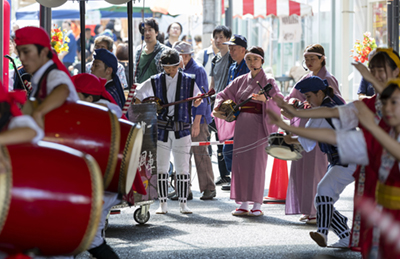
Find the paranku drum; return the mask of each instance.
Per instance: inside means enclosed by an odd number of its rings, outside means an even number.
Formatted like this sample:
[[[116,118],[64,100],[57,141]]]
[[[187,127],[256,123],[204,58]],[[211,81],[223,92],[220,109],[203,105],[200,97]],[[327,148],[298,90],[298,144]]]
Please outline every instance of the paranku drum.
[[[302,146],[298,144],[287,144],[284,140],[283,136],[285,136],[281,133],[272,133],[269,137],[268,146],[265,148],[267,153],[272,156],[279,159],[284,160],[298,160],[302,158],[302,154],[301,154],[303,150]]]
[[[119,192],[124,195],[131,189],[132,185],[138,165],[143,136],[141,133],[140,126],[125,120],[118,120],[114,113],[107,109],[107,108],[85,102],[78,102],[76,103],[66,103],[60,107],[48,113],[45,117],[45,135],[44,140],[65,145],[76,149],[91,155],[95,158],[99,165],[103,175],[105,191]]]
[[[97,163],[93,157],[76,150],[57,144],[46,142],[40,142],[36,145],[28,144],[2,146],[0,150],[0,249],[8,254],[19,253],[32,253],[36,255],[46,255],[77,254],[87,250],[93,239],[98,227],[102,209],[103,183],[101,173]]]

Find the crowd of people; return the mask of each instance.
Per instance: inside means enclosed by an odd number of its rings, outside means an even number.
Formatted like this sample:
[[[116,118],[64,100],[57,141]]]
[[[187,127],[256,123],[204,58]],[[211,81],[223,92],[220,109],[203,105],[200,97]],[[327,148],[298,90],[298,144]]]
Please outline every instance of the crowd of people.
[[[283,96],[274,79],[265,73],[263,67],[265,56],[262,47],[249,47],[244,36],[232,33],[231,29],[223,25],[215,26],[210,47],[202,49],[179,38],[184,28],[177,22],[170,24],[167,30],[168,39],[161,44],[159,26],[155,19],[147,19],[138,28],[145,42],[135,50],[135,81],[138,85],[132,105],[144,103],[151,97],[157,97],[163,104],[173,104],[159,110],[157,114],[158,137],[157,142],[157,187],[159,202],[158,214],[168,214],[169,167],[172,152],[176,174],[175,196],[169,198],[179,200],[180,213],[192,214],[188,202],[191,198],[191,156],[194,158],[202,200],[210,200],[217,196],[216,186],[222,185],[222,190],[229,190],[231,199],[239,206],[230,213],[234,216],[249,216],[258,217],[264,214],[262,208],[268,155],[264,150],[270,135],[278,131],[278,127],[288,132],[284,137],[286,144],[303,146],[302,159],[292,162],[286,204],[286,214],[299,214],[302,222],[317,225],[317,230],[310,232],[310,236],[320,247],[351,248],[361,252],[364,258],[400,258],[394,251],[395,246],[384,232],[377,236],[378,221],[374,227],[367,224],[368,215],[361,215],[358,200],[371,198],[378,209],[398,219],[399,204],[399,115],[400,83],[399,79],[400,61],[399,54],[391,49],[378,49],[371,54],[368,68],[358,62],[355,66],[363,76],[362,89],[359,93],[362,100],[346,104],[340,93],[339,82],[326,68],[326,58],[323,46],[316,44],[307,46],[303,53],[305,74],[294,86],[288,96]],[[48,35],[41,28],[27,27],[17,30],[15,36],[16,51],[24,69],[31,76],[32,91],[29,95],[41,101],[22,125],[26,137],[16,142],[36,141],[42,134],[44,116],[67,101],[81,100],[106,106],[124,119],[122,109],[126,101],[123,90],[127,88],[126,67],[119,60],[127,60],[127,45],[118,45],[114,54],[113,26],[108,24],[105,30],[93,40],[88,30],[86,45],[91,61],[86,63],[86,72],[71,77],[69,69],[75,62],[68,56],[78,51],[71,46],[69,52],[57,56],[52,52]],[[355,180],[356,184],[353,226],[348,226],[348,220],[334,206],[344,188]],[[233,140],[233,144],[217,145],[219,178],[215,180],[210,157],[213,153],[205,146],[191,147],[191,143],[209,140],[211,131],[219,141]],[[100,228],[89,251],[97,258],[119,258],[101,237]],[[104,194],[103,214],[120,201],[116,194]],[[228,113],[221,107],[230,102],[242,106],[234,113]],[[3,134],[18,134],[10,123],[8,131],[0,133],[0,144],[9,144],[14,138],[7,138],[7,142],[1,142]],[[338,241],[328,245],[328,232],[331,228],[338,237]],[[212,88],[216,94],[209,102],[201,98]],[[67,20],[63,25],[70,36],[70,24]],[[292,105],[294,99],[303,104],[300,108]],[[11,115],[16,118],[19,114],[14,108]],[[27,37],[35,32],[38,37]],[[261,91],[269,86],[267,93]],[[9,102],[10,98],[0,98]]]

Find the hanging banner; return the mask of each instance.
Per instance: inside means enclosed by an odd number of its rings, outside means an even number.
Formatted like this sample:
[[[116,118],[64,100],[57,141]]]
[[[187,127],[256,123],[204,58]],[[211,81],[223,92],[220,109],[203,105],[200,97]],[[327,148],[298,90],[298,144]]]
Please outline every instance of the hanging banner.
[[[279,17],[280,24],[279,25],[279,43],[289,43],[300,42],[302,33],[301,18],[302,17],[296,16],[288,16],[286,17]]]
[[[87,26],[88,25],[96,25],[101,23],[101,15],[100,10],[88,10],[85,16]]]

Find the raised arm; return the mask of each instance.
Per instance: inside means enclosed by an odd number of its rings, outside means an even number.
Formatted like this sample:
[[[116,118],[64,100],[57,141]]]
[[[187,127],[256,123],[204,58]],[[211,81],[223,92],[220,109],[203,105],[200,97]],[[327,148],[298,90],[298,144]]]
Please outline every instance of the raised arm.
[[[321,107],[310,109],[296,109],[291,105],[287,103],[283,100],[283,98],[276,96],[278,97],[273,97],[273,99],[277,104],[277,106],[284,110],[286,112],[290,115],[294,117],[305,118],[339,118],[339,112],[337,108]]]
[[[284,130],[306,138],[311,139],[316,141],[330,144],[335,145],[337,144],[336,139],[336,133],[333,129],[321,128],[314,128],[294,127],[289,125],[282,121],[281,116],[270,110],[267,110],[268,115],[270,119],[270,122],[276,125]]]
[[[355,105],[358,111],[356,114],[359,119],[360,123],[374,136],[383,147],[385,149],[398,160],[400,160],[400,143],[396,141],[386,132],[378,125],[375,122],[374,115],[363,102],[355,102]]]
[[[385,87],[385,84],[377,80],[368,69],[366,66],[359,62],[352,63],[352,65],[359,71],[361,75],[364,79],[372,84],[375,90],[375,92],[381,94]]]

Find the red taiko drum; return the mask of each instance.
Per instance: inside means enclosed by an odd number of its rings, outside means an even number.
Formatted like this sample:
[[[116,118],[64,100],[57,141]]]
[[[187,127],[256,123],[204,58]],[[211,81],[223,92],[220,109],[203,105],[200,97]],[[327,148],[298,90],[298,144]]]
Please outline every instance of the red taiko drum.
[[[36,145],[26,144],[4,146],[0,148],[0,249],[8,254],[19,253],[30,253],[47,256],[56,255],[74,255],[86,250],[91,243],[97,230],[101,214],[103,186],[101,172],[94,158],[79,151],[57,144],[46,142],[40,142]]]
[[[115,114],[105,107],[100,106],[85,102],[79,102],[75,103],[67,102],[60,107],[46,114],[44,124],[45,135],[43,140],[64,145],[78,150],[91,155],[95,158],[101,170],[104,181],[104,188],[108,187],[114,175],[118,158],[118,154],[120,142],[120,125]]]
[[[105,190],[120,193],[124,195],[129,192],[132,187],[139,161],[141,146],[142,146],[143,134],[140,126],[123,119],[118,120],[114,113],[105,107],[84,102],[78,102],[76,103],[67,103],[47,114],[45,118],[45,135],[44,140],[65,145],[92,155],[98,163],[103,175]]]
[[[131,190],[136,174],[139,163],[140,154],[142,146],[143,138],[143,132],[140,125],[131,122],[123,119],[119,119],[120,129],[121,134],[119,151],[117,165],[115,174],[119,176],[119,177],[114,176],[110,184],[106,189],[108,191],[117,192],[123,195],[127,194]]]

